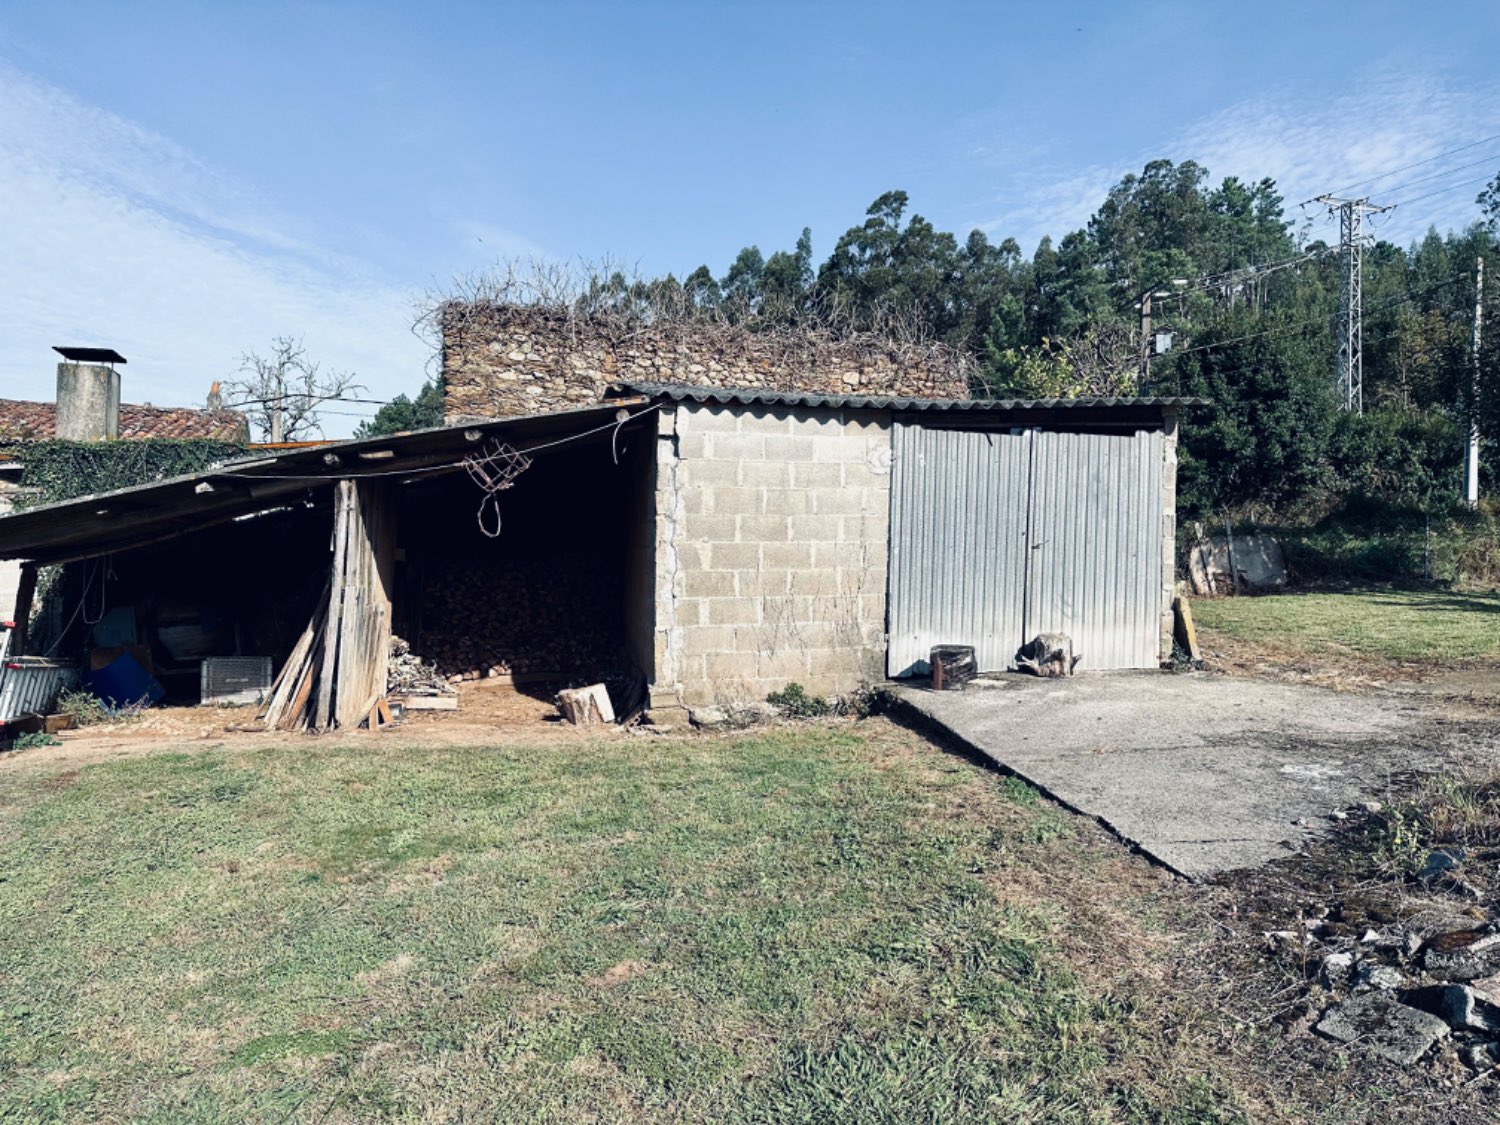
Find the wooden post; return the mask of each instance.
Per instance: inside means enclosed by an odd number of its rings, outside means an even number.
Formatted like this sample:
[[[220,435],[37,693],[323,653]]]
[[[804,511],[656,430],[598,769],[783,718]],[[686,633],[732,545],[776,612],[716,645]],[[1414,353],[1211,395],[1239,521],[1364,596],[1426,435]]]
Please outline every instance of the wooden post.
[[[35,593],[38,567],[35,562],[25,562],[21,568],[14,610],[14,627],[12,631],[8,648],[8,655],[17,656],[26,654],[26,649],[29,639],[29,625]]]

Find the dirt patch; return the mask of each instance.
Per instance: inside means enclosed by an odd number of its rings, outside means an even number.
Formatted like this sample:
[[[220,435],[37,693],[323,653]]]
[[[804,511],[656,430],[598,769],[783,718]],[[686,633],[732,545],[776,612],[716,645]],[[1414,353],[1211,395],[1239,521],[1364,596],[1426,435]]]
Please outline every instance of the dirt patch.
[[[0,769],[68,766],[57,778],[77,777],[77,766],[160,751],[189,752],[198,749],[246,750],[278,746],[304,751],[310,747],[331,747],[412,740],[431,747],[490,744],[501,734],[509,743],[567,745],[636,736],[620,726],[578,728],[561,720],[549,697],[519,691],[498,681],[477,681],[460,684],[458,711],[410,711],[404,720],[380,731],[342,730],[321,735],[266,731],[257,724],[253,707],[158,707],[124,720],[59,733],[60,745],[35,747],[0,755]],[[71,783],[53,779],[60,787]]]
[[[601,974],[586,979],[585,983],[591,987],[607,989],[616,987],[630,980],[643,975],[651,968],[650,963],[642,960],[628,960],[612,966]]]

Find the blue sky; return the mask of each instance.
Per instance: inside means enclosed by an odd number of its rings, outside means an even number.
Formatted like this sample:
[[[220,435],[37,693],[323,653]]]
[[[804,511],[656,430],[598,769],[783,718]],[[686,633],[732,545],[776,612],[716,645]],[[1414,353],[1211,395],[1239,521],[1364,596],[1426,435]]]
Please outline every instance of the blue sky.
[[[1304,3],[920,4],[89,4],[8,0],[0,14],[0,397],[51,397],[53,343],[108,344],[127,354],[126,398],[168,404],[200,402],[211,380],[231,374],[241,353],[293,333],[326,365],[356,371],[379,399],[419,385],[429,353],[408,329],[412,300],[455,275],[511,255],[619,260],[649,273],[725,267],[742,245],[787,249],[808,225],[820,258],[883,190],[906,188],[916,210],[943,228],[1018,237],[1024,248],[1082,224],[1112,183],[1153,157],[1200,160],[1217,176],[1277,177],[1290,203],[1500,133],[1500,81],[1489,64],[1500,35],[1500,4],[1469,3],[1329,5]],[[1400,240],[1469,221],[1476,184],[1398,207],[1380,234]],[[1373,194],[1454,167],[1407,197],[1500,170],[1500,140],[1372,186]],[[356,418],[329,417],[329,433],[347,432]]]

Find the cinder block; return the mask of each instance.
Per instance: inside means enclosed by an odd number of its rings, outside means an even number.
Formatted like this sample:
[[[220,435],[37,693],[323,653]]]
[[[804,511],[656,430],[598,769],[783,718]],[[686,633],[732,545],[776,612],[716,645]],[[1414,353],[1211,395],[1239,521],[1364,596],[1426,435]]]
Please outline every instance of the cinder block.
[[[809,666],[806,654],[799,650],[774,653],[759,653],[756,658],[756,674],[763,679],[780,679],[797,680],[808,674]]]
[[[697,626],[690,631],[690,639],[692,650],[696,653],[706,654],[712,652],[736,652],[735,636],[737,628],[729,626]]]
[[[762,563],[767,567],[801,570],[805,570],[813,567],[813,547],[805,542],[787,542],[764,545],[762,552]]]
[[[794,515],[789,518],[790,541],[813,543],[821,541],[836,541],[839,536],[838,521],[825,516],[807,515]]]
[[[789,521],[810,517],[795,517],[763,515],[744,515],[737,517],[737,539],[741,542],[752,542],[765,543],[787,541]]]
[[[740,572],[740,593],[760,597],[778,597],[788,592],[788,577],[790,572],[785,570],[761,568],[753,571]]]
[[[765,437],[764,455],[769,459],[792,463],[813,460],[815,447],[823,442],[832,439],[822,438],[815,439],[805,436],[784,434]]]
[[[736,485],[740,483],[741,461],[713,461],[700,459],[684,464],[679,471],[679,485],[690,487]]]
[[[704,487],[689,487],[684,489],[681,495],[681,502],[682,511],[689,516],[693,515],[714,514],[712,490]]]
[[[714,514],[725,515],[757,515],[766,512],[764,489],[727,485],[712,489],[712,500],[708,509]]]
[[[819,515],[854,515],[864,513],[867,509],[868,497],[863,489],[843,489],[823,488],[811,491],[814,512]]]
[[[793,463],[790,467],[791,481],[794,486],[800,488],[829,487],[841,487],[843,483],[843,468],[840,464],[810,461]]]
[[[708,564],[717,570],[739,569],[754,570],[761,566],[762,546],[756,543],[718,542],[708,547],[709,560]]]
[[[762,460],[768,455],[767,450],[769,442],[787,440],[783,437],[765,437],[760,434],[715,434],[710,436],[708,456],[716,460]]]
[[[776,489],[767,489],[763,497],[765,514],[796,515],[810,512],[810,493],[806,490]]]
[[[706,676],[710,683],[721,685],[726,681],[754,678],[757,674],[756,661],[752,654],[714,651],[704,653],[703,657]]]
[[[739,411],[720,407],[700,406],[682,414],[684,428],[690,433],[734,433],[739,431],[740,425]]]
[[[677,453],[680,463],[710,457],[711,439],[712,435],[688,432],[680,434],[677,440]]]
[[[703,513],[690,513],[685,519],[681,538],[711,542],[732,542],[736,539],[738,517],[730,516],[711,515]]]
[[[789,591],[795,594],[815,596],[827,596],[837,592],[837,571],[802,569],[790,571]]]
[[[752,625],[758,623],[759,599],[752,597],[727,597],[713,598],[707,601],[707,623],[713,625]]]
[[[738,464],[739,474],[739,484],[770,488],[785,488],[791,484],[792,467],[783,462],[767,460],[760,462],[742,462]]]
[[[816,441],[812,457],[817,462],[830,463],[851,462],[864,463],[869,455],[869,446],[867,440],[861,437],[849,437],[842,434],[821,437]]]
[[[686,596],[690,598],[726,598],[738,595],[735,572],[712,570],[710,571],[690,571],[684,577],[684,588]]]
[[[737,409],[740,432],[767,435],[785,435],[793,425],[785,409],[762,406]]]

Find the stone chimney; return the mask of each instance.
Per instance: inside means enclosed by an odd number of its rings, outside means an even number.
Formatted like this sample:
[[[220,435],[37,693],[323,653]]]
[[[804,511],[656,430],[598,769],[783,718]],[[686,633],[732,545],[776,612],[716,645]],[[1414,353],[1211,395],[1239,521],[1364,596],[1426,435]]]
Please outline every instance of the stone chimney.
[[[93,441],[119,438],[121,378],[114,364],[124,364],[125,359],[112,349],[55,347],[64,358],[57,368],[56,411],[56,438],[77,441]]]

